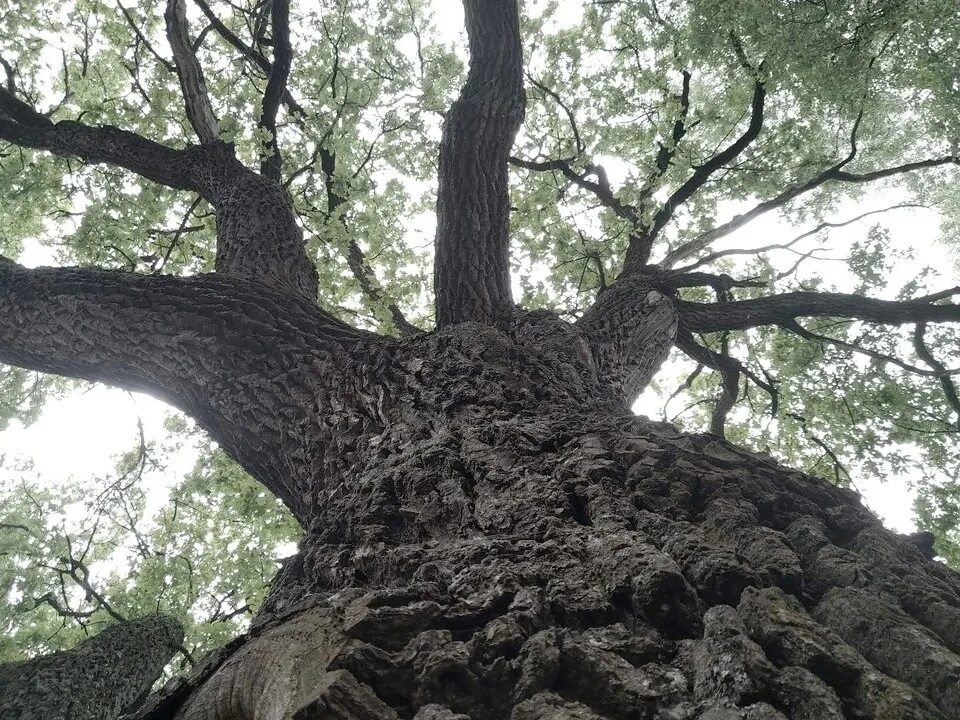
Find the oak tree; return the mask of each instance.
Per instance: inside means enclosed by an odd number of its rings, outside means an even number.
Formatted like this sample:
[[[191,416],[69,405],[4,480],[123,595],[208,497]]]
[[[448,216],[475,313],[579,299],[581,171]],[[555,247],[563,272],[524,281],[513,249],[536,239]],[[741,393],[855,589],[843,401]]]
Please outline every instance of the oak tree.
[[[828,230],[884,214],[870,207],[837,219],[833,211],[896,179],[897,205],[937,205],[949,240],[956,203],[959,20],[952,2],[643,0],[575,3],[463,0],[464,57],[427,3],[167,0],[133,3],[0,3],[0,129],[4,257],[0,255],[0,351],[6,395],[29,398],[34,371],[150,393],[180,410],[287,511],[302,531],[298,552],[277,571],[243,636],[221,647],[147,701],[139,718],[185,718],[949,718],[960,712],[960,577],[936,559],[931,534],[901,537],[885,529],[844,483],[845,457],[877,471],[898,466],[891,445],[913,443],[924,466],[955,467],[960,401],[953,376],[959,288],[927,287],[935,275],[910,277],[893,300],[876,296],[896,258],[881,225],[850,251],[853,293],[797,273],[829,243]],[[629,408],[675,351],[694,363],[682,391],[707,412],[708,432],[693,434],[634,415]],[[127,620],[92,583],[86,551],[65,537],[66,555],[51,571],[95,606],[77,611],[67,590],[36,594],[33,605],[78,622],[97,611]],[[930,485],[922,506],[947,555],[958,512],[949,485]],[[723,241],[770,212],[810,228],[746,248]],[[136,532],[142,496],[125,526],[163,577],[195,572],[188,553],[154,548]],[[825,457],[838,486],[724,441],[723,433],[814,470]],[[60,266],[32,268],[12,258],[52,238],[63,243]],[[5,521],[4,530],[24,541],[54,552],[28,523]],[[142,478],[150,449],[144,440],[124,472]],[[246,552],[235,545],[221,549],[225,568]],[[797,257],[781,272],[776,253]],[[191,482],[214,482],[200,467]]]

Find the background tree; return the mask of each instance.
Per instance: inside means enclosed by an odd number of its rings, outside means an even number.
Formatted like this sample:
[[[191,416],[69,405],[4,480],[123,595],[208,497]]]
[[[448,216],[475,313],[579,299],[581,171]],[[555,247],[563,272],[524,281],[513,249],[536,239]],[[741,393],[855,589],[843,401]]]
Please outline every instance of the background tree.
[[[837,226],[879,218],[882,207],[832,217],[869,189],[898,180],[896,204],[937,205],[948,240],[954,231],[958,21],[951,3],[637,2],[570,4],[466,0],[467,67],[424,3],[339,2],[297,7],[282,0],[217,6],[200,0],[111,5],[79,1],[2,7],[0,117],[5,255],[13,257],[38,238],[57,245],[62,267],[33,269],[0,259],[0,353],[10,414],[35,412],[46,384],[24,369],[152,392],[185,413],[260,485],[210,454],[144,531],[148,468],[163,465],[145,439],[83,513],[66,498],[18,487],[5,502],[4,564],[12,626],[33,651],[77,637],[45,633],[55,620],[75,629],[162,608],[195,627],[183,659],[226,640],[232,622],[257,608],[248,638],[230,643],[142,712],[145,717],[267,716],[444,717],[949,717],[958,712],[960,580],[936,561],[928,535],[906,540],[887,532],[849,493],[720,442],[723,432],[845,483],[850,463],[881,473],[914,464],[942,473],[955,466],[960,404],[952,377],[960,308],[930,270],[887,289],[883,269],[900,266],[880,225],[849,251],[852,293],[803,272]],[[712,433],[692,436],[632,416],[628,409],[675,349],[694,363],[682,388]],[[750,249],[723,245],[740,228],[771,211],[809,229]],[[929,482],[920,509],[949,557],[953,487]],[[305,535],[266,591],[274,548],[294,533],[257,486],[279,499]],[[92,562],[129,561],[142,583],[92,575]],[[257,524],[226,531],[226,519],[256,514]],[[775,253],[797,257],[783,271]]]

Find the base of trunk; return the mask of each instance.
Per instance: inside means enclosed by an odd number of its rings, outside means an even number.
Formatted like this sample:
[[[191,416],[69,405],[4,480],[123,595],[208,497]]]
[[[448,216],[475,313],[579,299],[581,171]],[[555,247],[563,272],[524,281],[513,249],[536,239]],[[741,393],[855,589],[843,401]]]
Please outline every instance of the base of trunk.
[[[934,560],[928,539],[901,537],[884,529],[853,493],[796,473],[709,436],[686,436],[665,425],[587,410],[549,410],[527,417],[491,414],[481,422],[452,426],[349,481],[354,512],[338,515],[337,502],[313,527],[298,556],[284,567],[251,633],[214,656],[190,678],[173,682],[140,713],[139,718],[278,718],[538,720],[550,718],[627,720],[637,718],[724,720],[941,719],[960,717],[960,576]]]

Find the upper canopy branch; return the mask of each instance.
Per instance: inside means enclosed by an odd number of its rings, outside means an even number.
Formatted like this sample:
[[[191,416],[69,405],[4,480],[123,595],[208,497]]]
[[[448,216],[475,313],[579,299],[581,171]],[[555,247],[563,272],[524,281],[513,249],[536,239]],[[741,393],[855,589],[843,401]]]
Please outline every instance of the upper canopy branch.
[[[470,65],[466,83],[445,117],[440,148],[434,278],[438,325],[443,326],[467,320],[490,322],[512,307],[509,248],[508,156],[524,115],[523,64],[517,0],[464,0],[465,18],[470,50]]]
[[[649,260],[654,242],[660,233],[673,217],[677,209],[699,191],[715,173],[727,165],[749,147],[759,135],[763,127],[766,96],[766,85],[762,77],[755,80],[748,125],[744,132],[732,143],[695,169],[693,174],[678,189],[674,191],[661,208],[657,211],[652,220],[636,237],[632,238],[628,248],[624,267],[626,272],[640,271]]]
[[[830,182],[864,183],[919,170],[951,164],[960,164],[960,157],[953,155],[912,162],[864,173],[854,173],[842,169],[852,158],[848,156],[807,181],[790,187],[770,199],[761,202],[751,209],[681,245],[667,254],[661,265],[668,268],[680,261],[691,257],[717,240],[734,232],[765,213],[786,206],[789,202]]]
[[[168,0],[165,15],[167,35],[174,57],[177,74],[179,78],[187,115],[191,125],[202,143],[213,143],[219,138],[219,125],[211,104],[202,70],[189,37],[189,30],[186,15],[186,0]]]
[[[173,188],[198,192],[217,212],[218,243],[216,265],[218,272],[254,278],[291,289],[311,299],[316,299],[317,288],[316,269],[306,254],[305,245],[288,196],[280,185],[251,171],[238,161],[230,147],[219,141],[178,150],[152,141],[137,134],[110,126],[94,127],[73,121],[54,122],[0,87],[0,139],[20,146],[45,150],[61,156],[76,156],[88,162],[113,164],[127,169],[145,178]]]
[[[274,0],[271,4],[271,18],[274,60],[268,72],[268,80],[263,99],[259,127],[269,135],[269,139],[264,140],[263,157],[261,164],[261,175],[279,181],[281,176],[281,160],[277,135],[277,115],[283,98],[292,64],[293,50],[290,40],[289,11],[289,0]]]
[[[960,292],[959,287],[928,297],[905,301],[891,301],[868,298],[850,294],[800,291],[754,299],[719,303],[678,302],[682,326],[693,332],[711,332],[727,330],[741,330],[767,325],[782,325],[801,317],[842,317],[877,323],[894,325],[924,322],[960,322],[960,304],[940,304],[936,301]]]
[[[338,321],[307,301],[256,282],[214,275],[180,278],[78,268],[45,268],[29,270],[0,257],[0,362],[40,371],[103,382],[155,394],[195,418],[233,456],[302,518],[299,468],[292,455],[302,451],[303,438],[296,437],[298,423],[289,414],[300,413],[305,419],[349,373],[348,349],[372,337]]]

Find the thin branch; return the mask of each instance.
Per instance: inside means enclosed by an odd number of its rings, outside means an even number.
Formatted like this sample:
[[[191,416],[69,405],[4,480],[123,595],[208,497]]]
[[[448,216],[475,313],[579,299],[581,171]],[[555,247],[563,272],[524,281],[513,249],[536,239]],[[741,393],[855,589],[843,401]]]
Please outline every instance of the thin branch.
[[[683,274],[726,257],[741,255],[751,255],[780,250],[792,250],[793,246],[804,239],[816,235],[824,230],[848,226],[867,217],[900,209],[913,208],[925,208],[929,206],[917,203],[903,203],[884,208],[865,212],[846,220],[837,222],[823,221],[813,228],[798,235],[788,242],[780,244],[772,244],[754,248],[736,248],[711,253],[686,266],[673,269],[672,273]]]
[[[846,160],[841,161],[806,182],[791,187],[772,198],[761,202],[751,209],[691,240],[668,253],[660,265],[670,267],[679,261],[690,257],[707,247],[716,240],[734,232],[765,213],[783,207],[793,200],[830,182],[864,183],[918,170],[952,164],[960,164],[960,157],[951,155],[943,157],[908,163],[876,171],[858,174],[845,171],[841,169]]]
[[[935,357],[925,342],[926,323],[918,323],[915,329],[913,341],[916,353],[921,359],[937,372],[939,381],[946,399],[957,415],[956,425],[960,429],[960,396],[947,368]]]
[[[538,81],[528,74],[527,79],[532,85],[555,101],[565,114],[571,127],[574,136],[576,152],[577,156],[583,153],[585,149],[576,119],[575,115],[572,110],[555,91]]]
[[[272,72],[272,62],[256,49],[248,45],[234,33],[219,19],[205,0],[193,0],[207,18],[211,26],[223,40],[240,52],[242,56],[255,63],[268,78]],[[302,118],[308,116],[306,111],[294,98],[285,87],[282,97],[284,103],[292,113]]]
[[[782,327],[798,336],[811,341],[828,344],[884,362],[892,364],[913,374],[930,377],[939,377],[960,373],[960,370],[949,370],[942,366],[933,370],[927,370],[910,364],[897,358],[845,340],[822,335],[808,330],[794,320],[783,323]]]
[[[119,0],[117,0],[117,5],[139,41],[154,57],[161,65],[171,72],[175,72],[176,68],[175,64],[168,60],[157,52],[153,46],[142,32],[129,11]]]
[[[673,217],[676,210],[701,189],[717,171],[727,165],[749,147],[759,135],[763,127],[766,95],[766,84],[759,77],[754,84],[748,127],[733,143],[696,168],[692,176],[677,189],[667,200],[642,233],[632,240],[628,248],[624,267],[626,271],[637,271],[643,268],[649,259],[653,243],[663,229]]]
[[[375,307],[386,307],[397,330],[403,337],[421,333],[420,329],[410,323],[396,303],[388,299],[381,286],[375,272],[368,262],[365,254],[352,233],[347,230],[342,214],[348,200],[340,194],[336,187],[336,154],[326,147],[318,146],[321,168],[324,174],[327,197],[327,216],[331,219],[335,218],[343,228],[348,239],[347,256],[347,264],[363,293]]]
[[[800,317],[842,317],[883,324],[896,325],[921,322],[960,322],[960,304],[936,304],[929,297],[903,301],[890,301],[864,297],[850,294],[800,291],[754,299],[722,303],[696,303],[681,301],[677,302],[683,327],[695,332],[713,332],[725,330],[740,330],[767,325],[783,324]],[[960,286],[935,295],[937,300],[960,293]]]
[[[719,371],[722,379],[722,392],[717,400],[712,414],[710,431],[723,437],[727,418],[730,411],[736,403],[739,390],[739,377],[742,375],[755,383],[771,396],[771,415],[775,414],[779,404],[779,393],[773,381],[761,378],[737,359],[724,352],[716,352],[696,342],[692,334],[682,329],[678,334],[675,342],[676,346],[698,363]]]

